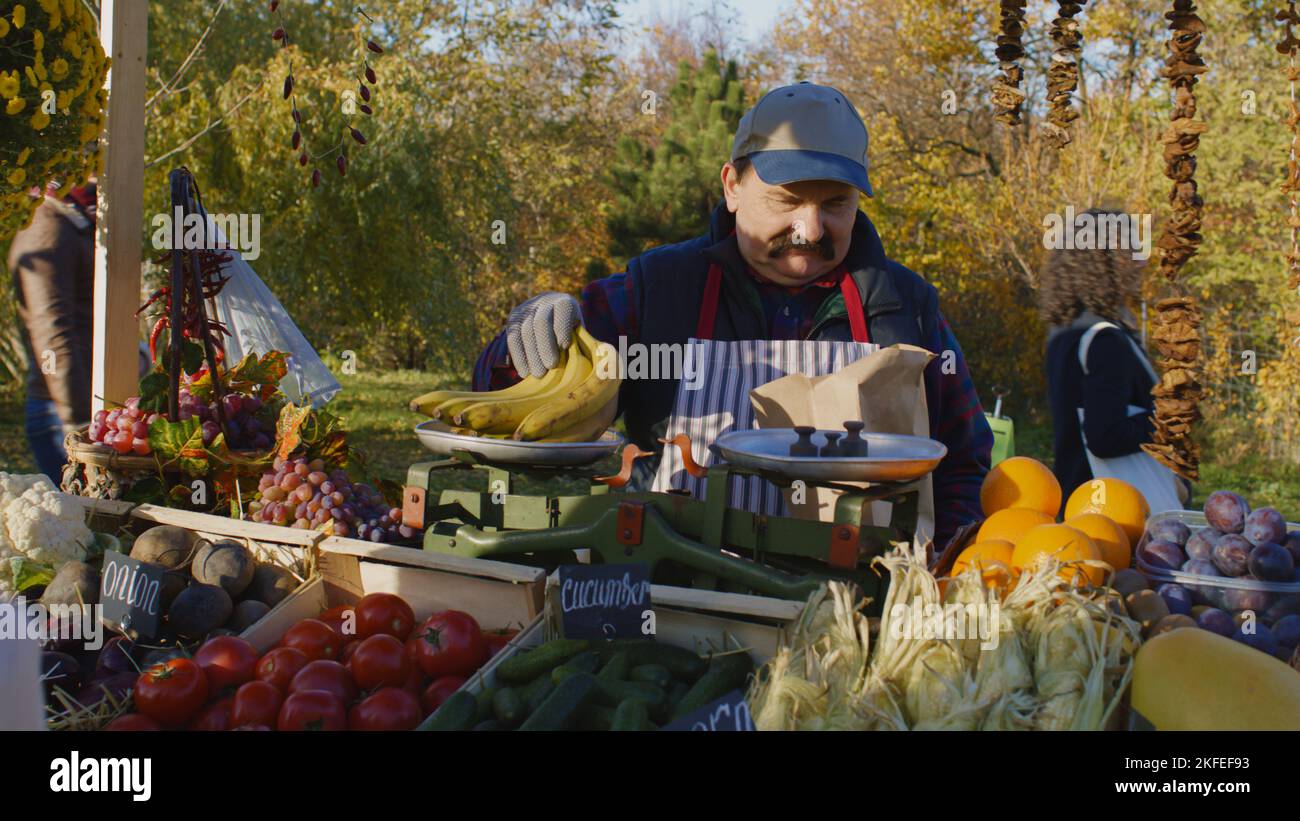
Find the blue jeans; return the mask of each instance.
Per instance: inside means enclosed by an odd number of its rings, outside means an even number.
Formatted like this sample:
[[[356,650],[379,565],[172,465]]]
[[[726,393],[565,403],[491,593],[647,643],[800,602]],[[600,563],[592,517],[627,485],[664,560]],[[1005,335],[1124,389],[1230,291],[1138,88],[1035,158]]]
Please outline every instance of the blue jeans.
[[[56,488],[60,486],[64,464],[68,461],[64,445],[64,432],[63,425],[53,401],[28,398],[25,405],[25,431],[29,446],[37,463],[38,469],[49,478]]]

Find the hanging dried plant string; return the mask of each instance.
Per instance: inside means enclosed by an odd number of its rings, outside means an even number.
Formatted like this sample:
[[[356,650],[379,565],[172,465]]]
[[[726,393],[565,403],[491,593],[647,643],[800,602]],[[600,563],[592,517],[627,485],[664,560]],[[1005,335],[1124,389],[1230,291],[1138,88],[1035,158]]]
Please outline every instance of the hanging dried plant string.
[[[1293,26],[1300,22],[1294,2],[1287,2],[1287,9],[1278,11],[1274,18],[1284,25],[1284,37],[1276,47],[1278,52],[1287,56],[1289,60],[1287,71],[1290,95],[1289,114],[1286,121],[1292,135],[1290,146],[1287,176],[1281,186],[1281,191],[1288,196],[1291,250],[1287,257],[1287,291],[1295,291],[1300,298],[1300,209],[1296,193],[1300,188],[1300,163],[1297,159],[1297,146],[1300,142],[1300,111],[1296,99],[1296,83],[1300,76],[1296,63],[1297,50],[1300,50],[1300,39],[1296,38],[1292,30]],[[1296,327],[1295,344],[1300,345],[1300,308],[1286,314],[1287,321]]]
[[[1070,125],[1079,116],[1072,104],[1072,94],[1078,87],[1079,72],[1078,61],[1081,50],[1080,44],[1082,39],[1078,21],[1073,18],[1082,10],[1085,0],[1074,2],[1060,1],[1058,5],[1058,15],[1052,22],[1050,33],[1051,38],[1056,45],[1051,58],[1047,82],[1047,96],[1049,107],[1047,122],[1042,125],[1044,138],[1053,148],[1061,149],[1071,142]]]
[[[1027,96],[1020,86],[1023,79],[1023,69],[1018,61],[1024,56],[1022,41],[1024,28],[1026,0],[1000,0],[1000,32],[996,39],[997,47],[995,52],[1002,74],[994,79],[991,100],[997,112],[994,118],[1010,127],[1021,124],[1021,107]]]
[[[283,98],[290,101],[294,128],[291,140],[291,148],[298,154],[297,159],[300,166],[305,167],[312,161],[313,167],[310,177],[312,187],[319,187],[322,177],[314,162],[337,154],[336,163],[340,175],[345,175],[347,164],[347,137],[343,137],[333,146],[323,151],[313,152],[309,149],[302,127],[302,116],[297,104],[297,86],[293,72],[293,65],[290,59],[288,66],[288,72],[283,85]],[[382,54],[384,49],[372,40],[367,40],[360,49],[362,57],[362,71],[358,79],[358,95],[361,100],[352,107],[344,107],[349,119],[344,130],[359,146],[367,142],[362,132],[355,127],[352,111],[359,111],[368,116],[374,115],[370,104],[373,93],[371,86],[377,85],[377,76],[366,53]],[[284,48],[291,44],[291,37],[280,9],[280,0],[269,0],[269,12],[276,16],[277,26],[270,36]],[[375,21],[359,6],[353,10],[372,27]]]
[[[1170,126],[1162,136],[1165,175],[1174,183],[1168,196],[1173,210],[1156,245],[1160,249],[1159,272],[1172,283],[1199,247],[1203,204],[1194,178],[1200,135],[1206,131],[1206,123],[1196,120],[1197,104],[1193,90],[1198,76],[1208,70],[1196,50],[1207,28],[1196,13],[1194,0],[1173,0],[1172,10],[1165,15],[1171,31],[1163,76],[1170,81],[1175,97]],[[1155,407],[1153,442],[1142,446],[1145,451],[1178,474],[1194,482],[1199,476],[1200,448],[1191,436],[1194,424],[1202,418],[1198,407],[1203,391],[1200,375],[1202,317],[1192,297],[1183,295],[1156,302],[1152,336],[1160,354],[1161,378],[1152,391]]]

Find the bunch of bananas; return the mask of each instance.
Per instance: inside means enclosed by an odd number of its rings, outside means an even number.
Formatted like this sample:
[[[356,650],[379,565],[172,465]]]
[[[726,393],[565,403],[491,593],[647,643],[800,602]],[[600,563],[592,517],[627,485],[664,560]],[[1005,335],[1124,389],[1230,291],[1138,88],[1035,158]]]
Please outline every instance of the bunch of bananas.
[[[529,441],[572,442],[596,441],[616,416],[620,384],[616,348],[595,339],[584,327],[578,326],[568,349],[562,353],[560,363],[541,377],[526,376],[518,383],[504,390],[484,392],[441,390],[427,393],[412,400],[409,409],[445,423],[457,434]]]

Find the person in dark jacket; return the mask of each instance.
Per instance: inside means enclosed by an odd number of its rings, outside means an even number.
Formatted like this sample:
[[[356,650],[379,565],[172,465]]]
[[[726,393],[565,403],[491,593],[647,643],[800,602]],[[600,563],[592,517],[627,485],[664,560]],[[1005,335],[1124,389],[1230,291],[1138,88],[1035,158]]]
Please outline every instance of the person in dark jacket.
[[[91,420],[91,389],[96,187],[93,182],[60,194],[56,187],[47,189],[45,201],[37,208],[29,226],[14,235],[7,258],[17,298],[21,333],[29,364],[24,425],[28,442],[39,469],[58,487],[67,457],[63,440],[68,431]]]
[[[1094,478],[1087,451],[1105,460],[1140,453],[1142,445],[1152,440],[1154,404],[1150,392],[1157,378],[1136,331],[1138,325],[1133,309],[1140,298],[1143,264],[1127,249],[1057,249],[1050,253],[1041,273],[1039,291],[1040,316],[1048,329],[1046,354],[1049,400],[1054,430],[1054,472],[1063,490],[1063,502],[1076,487]],[[1087,373],[1080,359],[1080,344],[1086,344]],[[1096,215],[1117,213],[1095,209],[1086,213]]]
[[[939,310],[937,291],[920,276],[887,257],[874,225],[858,207],[858,193],[872,194],[866,168],[866,128],[845,96],[833,88],[802,83],[771,91],[741,120],[731,158],[720,171],[724,199],[714,210],[708,232],[694,239],[652,249],[629,261],[625,272],[588,284],[579,303],[569,294],[548,293],[532,298],[512,311],[505,330],[484,349],[475,368],[474,390],[500,389],[518,380],[520,372],[539,375],[554,366],[579,321],[597,338],[616,346],[621,336],[629,343],[683,345],[691,337],[729,341],[760,340],[869,341],[884,347],[900,342],[923,347],[939,355],[924,372],[931,436],[947,445],[948,453],[934,473],[935,544],[942,546],[960,525],[980,518],[979,489],[990,464],[992,436],[954,333]],[[677,393],[677,378],[625,379],[619,403],[631,442],[658,453]],[[710,336],[697,333],[711,305]]]

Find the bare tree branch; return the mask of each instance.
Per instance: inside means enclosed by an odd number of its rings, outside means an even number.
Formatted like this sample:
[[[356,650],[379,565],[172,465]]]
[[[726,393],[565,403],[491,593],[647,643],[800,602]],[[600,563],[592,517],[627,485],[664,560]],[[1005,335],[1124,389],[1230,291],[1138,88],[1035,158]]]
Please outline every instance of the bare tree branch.
[[[144,168],[148,169],[160,163],[167,158],[185,150],[200,138],[217,126],[227,117],[232,114],[256,93],[261,87],[261,82],[246,94],[232,107],[215,120],[210,120],[202,130],[192,136],[176,147],[153,159],[145,162]]]
[[[173,93],[173,88],[193,62],[211,32],[216,19],[226,4],[228,0],[221,0],[209,21],[203,33],[171,79],[166,83],[146,103],[145,113],[146,121],[155,103]]]

